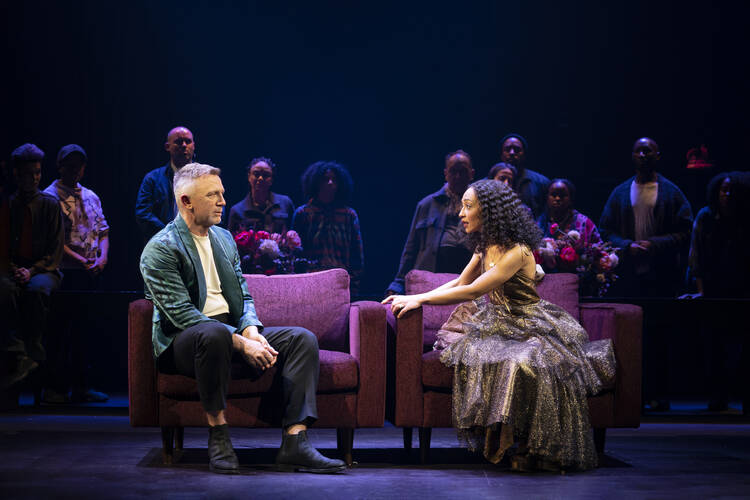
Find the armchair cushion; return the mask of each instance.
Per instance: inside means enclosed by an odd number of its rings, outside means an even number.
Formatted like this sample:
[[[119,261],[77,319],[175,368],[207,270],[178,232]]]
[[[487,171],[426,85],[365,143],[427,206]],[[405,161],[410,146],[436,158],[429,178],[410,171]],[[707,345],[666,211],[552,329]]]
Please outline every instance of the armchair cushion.
[[[299,326],[307,328],[317,336],[320,348],[335,351],[348,351],[348,320],[350,303],[349,276],[345,269],[331,269],[323,271],[298,275],[281,275],[267,276],[259,274],[244,275],[251,295],[254,300],[257,314],[261,322],[267,326]]]
[[[555,273],[545,275],[542,281],[537,284],[537,291],[540,297],[548,302],[552,303],[561,307],[578,321],[580,321],[579,304],[579,290],[578,275],[570,273]]]
[[[446,367],[440,360],[440,351],[433,350],[422,355],[422,384],[427,387],[434,388],[440,388],[451,389],[453,381],[453,369]]]

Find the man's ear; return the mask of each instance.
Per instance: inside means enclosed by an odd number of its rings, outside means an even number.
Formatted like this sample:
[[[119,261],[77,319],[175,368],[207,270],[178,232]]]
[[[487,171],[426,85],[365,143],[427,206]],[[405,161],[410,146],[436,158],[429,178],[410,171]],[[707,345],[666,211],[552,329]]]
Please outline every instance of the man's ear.
[[[169,151],[170,144],[168,141],[164,143],[164,147],[165,151]]]
[[[180,205],[190,208],[187,206],[191,204],[189,196],[185,194],[182,194],[180,198]]]

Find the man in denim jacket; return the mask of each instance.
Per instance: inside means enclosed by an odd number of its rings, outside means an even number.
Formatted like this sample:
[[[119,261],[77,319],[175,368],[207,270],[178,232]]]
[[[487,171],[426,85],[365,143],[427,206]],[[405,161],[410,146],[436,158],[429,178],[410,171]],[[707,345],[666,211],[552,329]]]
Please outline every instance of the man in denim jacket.
[[[174,174],[185,165],[193,161],[195,150],[195,144],[192,132],[185,127],[179,126],[169,131],[164,147],[170,156],[169,162],[165,165],[148,172],[141,183],[137,197],[135,210],[136,220],[143,237],[145,243],[168,223],[174,219],[178,212],[175,199],[172,190],[172,185]]]
[[[473,250],[458,216],[461,206],[461,197],[475,176],[470,156],[460,149],[447,155],[444,173],[446,184],[439,190],[421,200],[417,206],[403,251],[398,271],[393,281],[388,287],[387,294],[404,294],[404,276],[413,268],[435,272],[460,273],[471,257]]]

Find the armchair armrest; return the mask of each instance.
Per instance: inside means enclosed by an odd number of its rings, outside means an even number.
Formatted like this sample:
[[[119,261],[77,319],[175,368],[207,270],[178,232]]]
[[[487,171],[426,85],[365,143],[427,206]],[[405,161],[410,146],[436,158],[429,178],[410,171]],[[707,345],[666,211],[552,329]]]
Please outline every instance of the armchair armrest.
[[[132,426],[151,426],[158,425],[158,411],[157,374],[152,352],[152,322],[153,306],[151,302],[145,299],[130,302],[128,314],[128,385],[130,422]]]
[[[349,316],[349,336],[350,354],[357,360],[359,367],[359,392],[357,400],[357,426],[362,427],[382,427],[385,419],[386,365],[386,318],[385,311],[379,303],[371,301],[359,301],[351,304]]]
[[[626,427],[638,427],[640,423],[641,405],[642,359],[642,340],[643,312],[640,306],[628,304],[600,303],[580,303],[581,323],[588,333],[591,340],[611,338],[613,342],[617,366],[617,370],[614,394],[614,416],[617,426]]]
[[[402,318],[396,318],[396,336],[395,377],[396,383],[394,424],[403,427],[421,427],[423,423],[424,400],[422,382],[423,326],[423,309],[421,308],[408,312]]]

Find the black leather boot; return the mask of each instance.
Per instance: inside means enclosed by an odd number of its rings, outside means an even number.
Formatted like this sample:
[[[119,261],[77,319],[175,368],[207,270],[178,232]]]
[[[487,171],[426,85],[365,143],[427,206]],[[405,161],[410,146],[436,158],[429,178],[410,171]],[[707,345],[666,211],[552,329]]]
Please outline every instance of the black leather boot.
[[[239,463],[236,455],[233,449],[228,430],[228,424],[213,426],[209,428],[208,452],[209,456],[209,467],[212,472],[223,474],[237,474],[239,471]]]
[[[333,473],[342,471],[346,468],[346,464],[341,460],[328,458],[319,453],[310,443],[307,437],[306,431],[302,431],[295,435],[284,434],[281,446],[276,458],[276,463],[279,470],[289,472],[294,471],[316,473]]]

